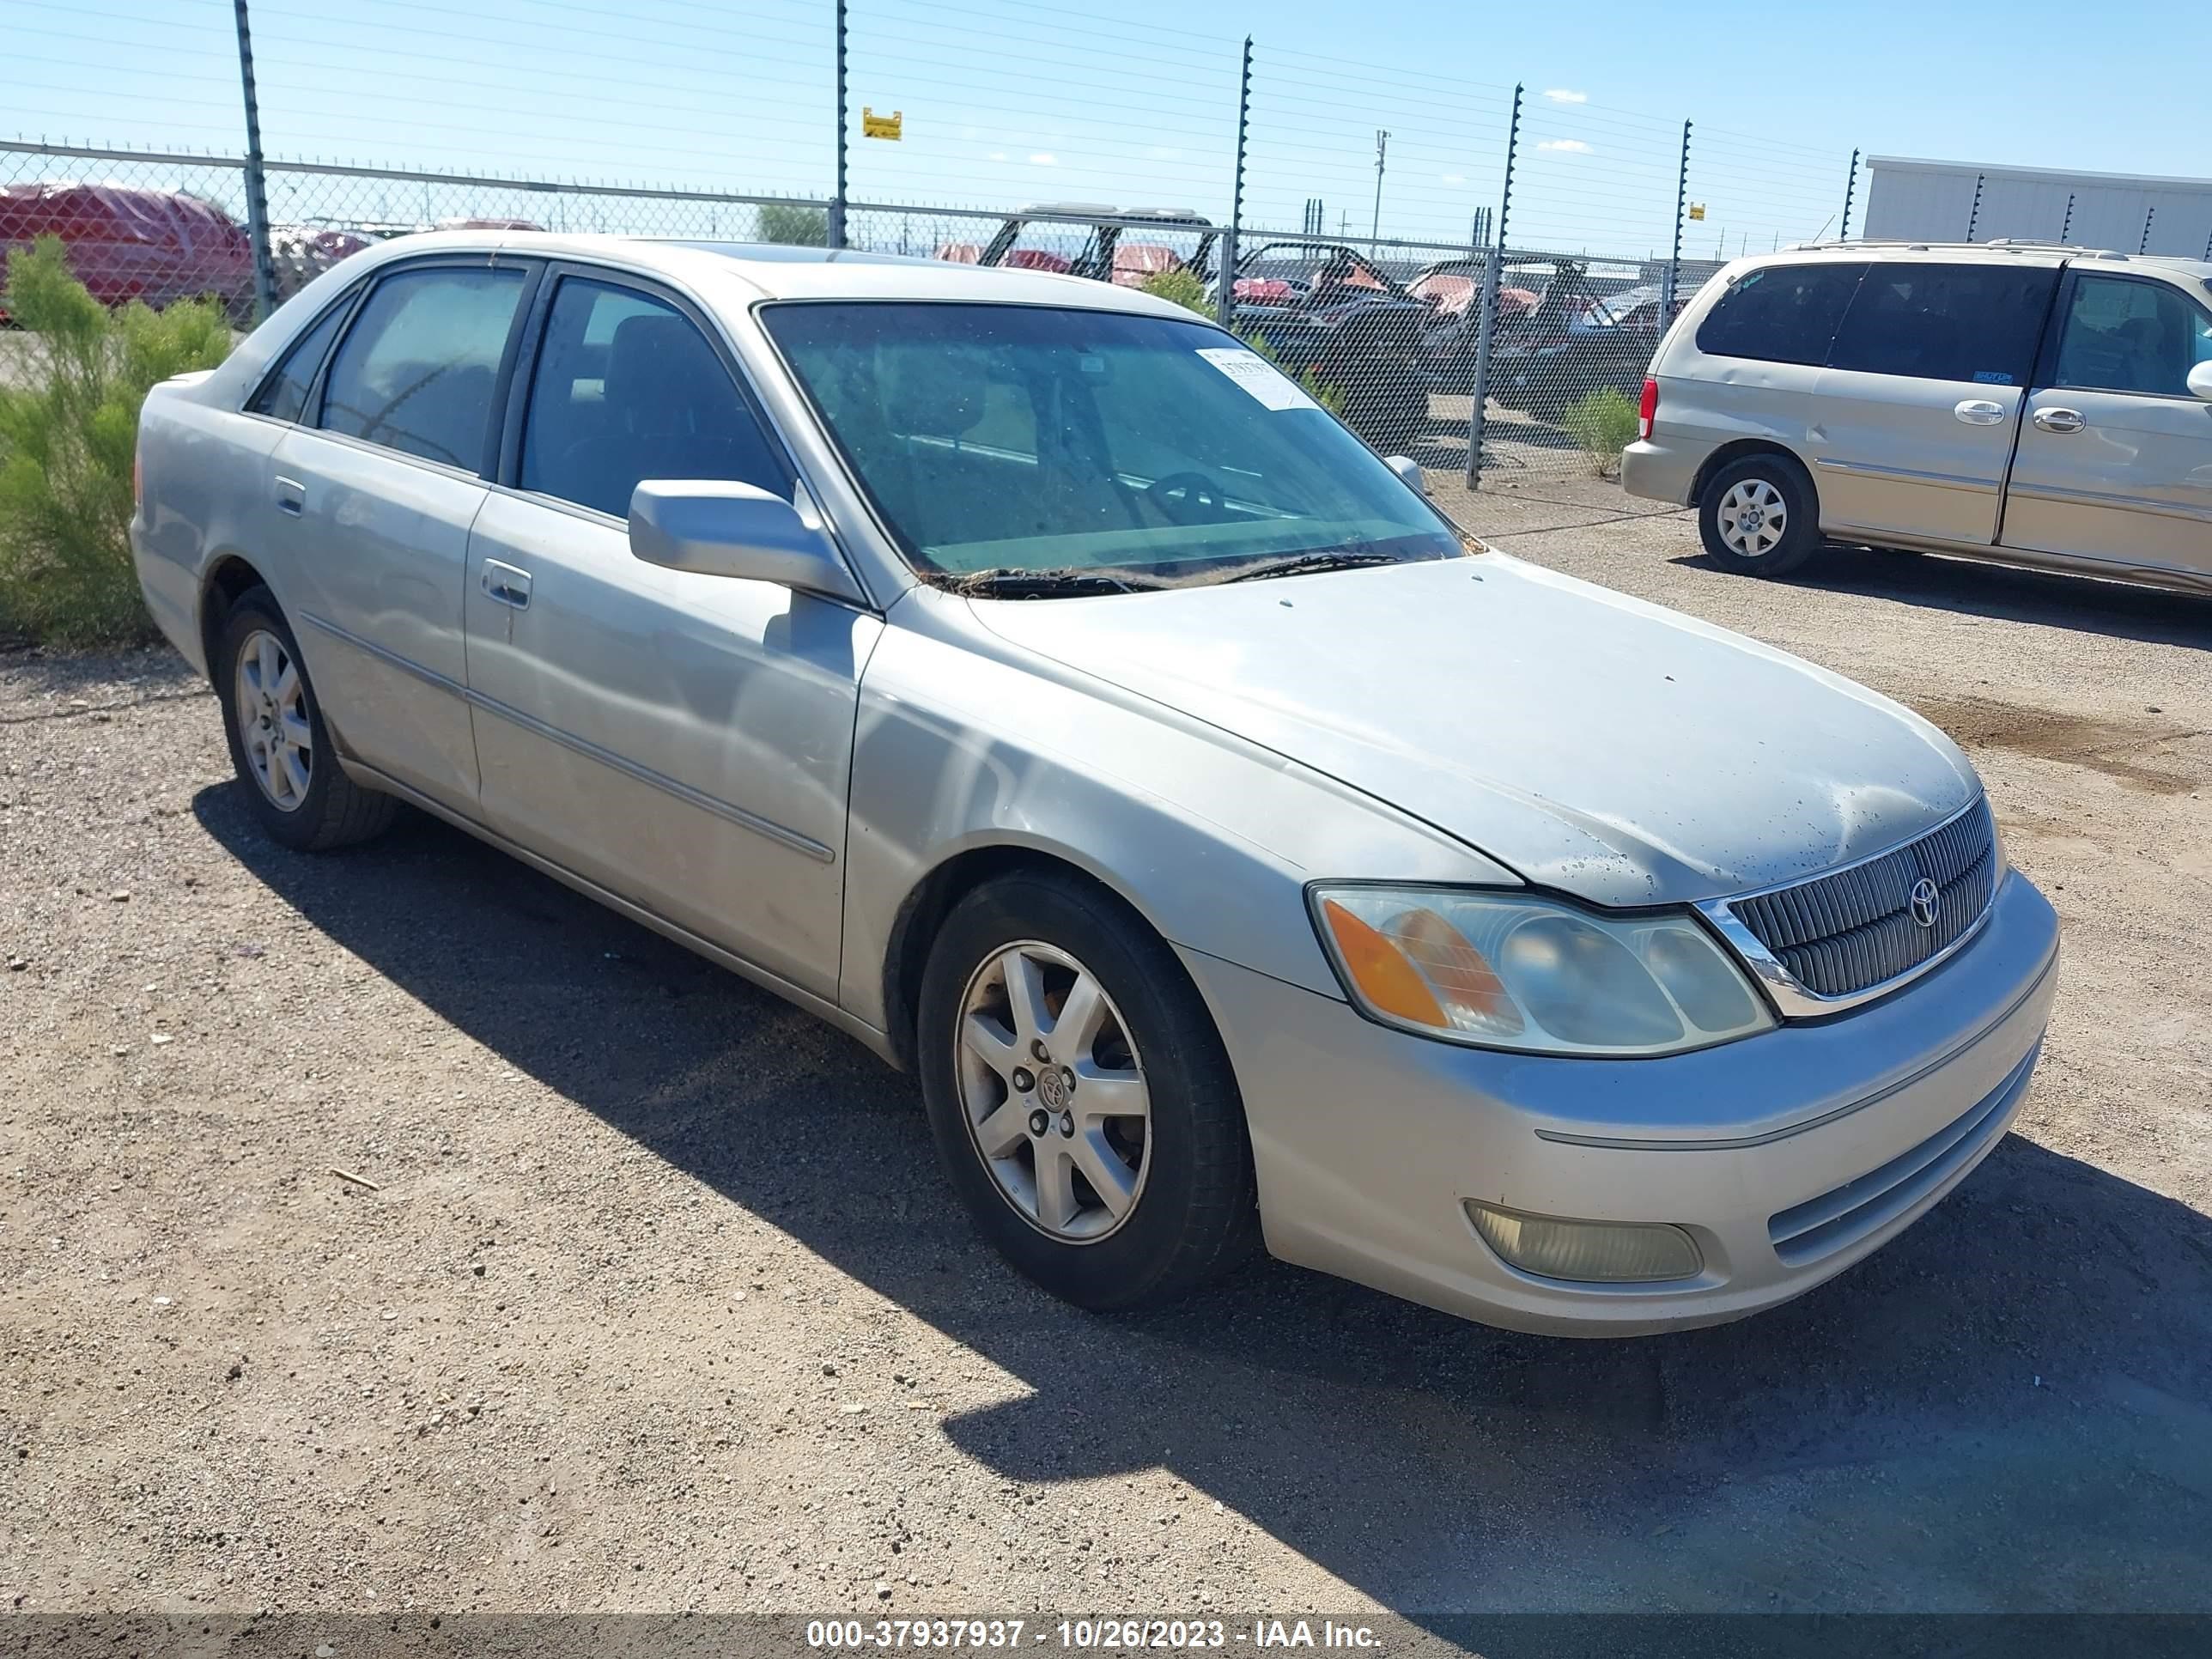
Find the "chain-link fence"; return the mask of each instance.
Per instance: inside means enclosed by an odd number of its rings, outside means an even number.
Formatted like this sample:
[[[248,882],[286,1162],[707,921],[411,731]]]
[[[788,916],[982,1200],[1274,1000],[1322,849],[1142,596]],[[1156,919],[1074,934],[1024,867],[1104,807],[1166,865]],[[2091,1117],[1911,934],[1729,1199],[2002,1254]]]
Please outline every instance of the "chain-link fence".
[[[616,10],[568,0],[526,0],[527,32],[411,0],[368,0],[356,15],[256,4],[251,53],[231,0],[183,0],[118,22],[159,38],[160,63],[104,62],[98,37],[70,0],[21,0],[23,51],[0,65],[0,87],[31,119],[95,118],[219,143],[222,152],[0,139],[0,246],[52,230],[103,301],[216,294],[242,323],[355,251],[403,233],[453,224],[823,245],[1083,275],[1206,307],[1307,383],[1372,446],[1472,482],[1605,470],[1630,435],[1644,367],[1668,321],[1723,258],[1847,229],[1856,162],[1814,146],[1602,107],[1570,88],[1531,91],[1435,62],[1413,69],[1096,16],[1033,0],[749,0],[742,13],[677,0],[654,31],[628,30]],[[399,167],[262,156],[261,134],[275,147],[300,140],[428,151],[436,164]],[[594,155],[641,161],[647,183],[561,178]]]

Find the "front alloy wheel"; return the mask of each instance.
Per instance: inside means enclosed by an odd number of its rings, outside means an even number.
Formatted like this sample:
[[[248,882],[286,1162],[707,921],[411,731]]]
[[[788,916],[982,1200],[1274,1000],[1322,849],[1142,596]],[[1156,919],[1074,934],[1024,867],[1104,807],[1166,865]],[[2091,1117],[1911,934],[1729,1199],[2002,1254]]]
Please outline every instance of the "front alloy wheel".
[[[968,985],[959,1018],[958,1085],[962,1105],[978,1153],[1003,1196],[1024,1218],[1053,1239],[1085,1245],[1107,1237],[1127,1221],[1143,1196],[1151,1151],[1149,1090],[1125,1021],[1095,976],[1069,953],[1038,940],[1009,944],[983,963]]]

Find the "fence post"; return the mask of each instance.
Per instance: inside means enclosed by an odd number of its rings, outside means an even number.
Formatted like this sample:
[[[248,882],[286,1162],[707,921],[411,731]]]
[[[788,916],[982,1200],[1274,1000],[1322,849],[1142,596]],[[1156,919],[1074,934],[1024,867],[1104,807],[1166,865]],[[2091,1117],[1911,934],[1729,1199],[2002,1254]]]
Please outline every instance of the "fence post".
[[[266,201],[265,182],[246,0],[234,0],[234,17],[243,96],[246,143],[244,177],[248,234],[254,266],[256,322],[265,319],[276,303],[276,281]]]
[[[1662,289],[1660,326],[1662,331],[1673,318],[1674,301],[1679,285],[1679,270],[1686,198],[1686,178],[1692,127],[1692,121],[1686,119],[1683,125],[1678,177],[1678,189],[1672,248]]]
[[[1850,238],[1850,219],[1855,192],[1856,179],[1861,152],[1856,148],[1851,155],[1838,239],[1847,241]]]
[[[1220,321],[1224,327],[1233,326],[1244,180],[1253,46],[1252,37],[1248,35],[1243,41],[1236,142],[1236,154],[1230,220],[1221,244],[1218,289],[1218,309]]]
[[[828,212],[826,242],[831,249],[842,249],[847,246],[846,210],[848,194],[848,107],[847,0],[837,0],[835,20],[836,47],[836,99],[837,124],[835,190]]]
[[[1486,393],[1507,231],[1523,93],[1522,86],[1516,84],[1503,188],[1494,235],[1486,263],[1478,320],[1479,330],[1468,429],[1468,484],[1470,489],[1480,489],[1486,422]]]
[[[1983,194],[1985,175],[1978,173],[1973,199],[1965,240],[1969,244],[1973,243],[1978,219],[1978,213]]]

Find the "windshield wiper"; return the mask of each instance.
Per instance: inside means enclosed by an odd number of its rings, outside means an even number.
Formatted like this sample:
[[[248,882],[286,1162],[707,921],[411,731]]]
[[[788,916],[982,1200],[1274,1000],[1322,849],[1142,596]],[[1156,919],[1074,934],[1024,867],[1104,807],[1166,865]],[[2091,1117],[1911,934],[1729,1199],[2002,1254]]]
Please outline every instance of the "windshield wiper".
[[[1118,568],[1071,567],[1038,570],[1007,568],[963,574],[947,578],[942,584],[952,592],[971,597],[1021,599],[1079,596],[1154,590],[1168,586],[1165,581],[1139,573]]]
[[[1252,565],[1221,578],[1224,583],[1296,574],[1403,562],[1398,556],[1373,552],[1358,552],[1339,550],[1302,554]]]

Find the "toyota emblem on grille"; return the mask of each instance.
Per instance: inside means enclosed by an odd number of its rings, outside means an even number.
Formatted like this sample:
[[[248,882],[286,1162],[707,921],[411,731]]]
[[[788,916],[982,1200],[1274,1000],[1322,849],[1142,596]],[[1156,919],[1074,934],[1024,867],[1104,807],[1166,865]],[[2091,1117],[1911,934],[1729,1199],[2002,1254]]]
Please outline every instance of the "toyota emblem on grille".
[[[1914,921],[1923,929],[1933,928],[1938,918],[1941,897],[1939,887],[1933,879],[1923,877],[1914,882],[1909,895],[1909,907]]]

